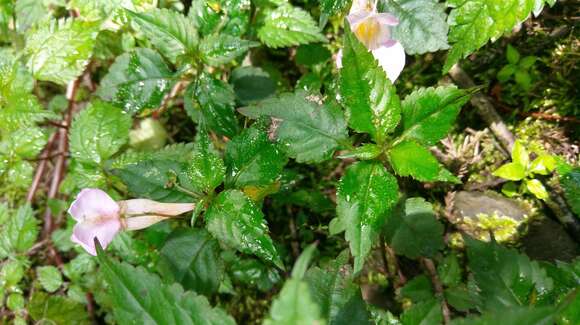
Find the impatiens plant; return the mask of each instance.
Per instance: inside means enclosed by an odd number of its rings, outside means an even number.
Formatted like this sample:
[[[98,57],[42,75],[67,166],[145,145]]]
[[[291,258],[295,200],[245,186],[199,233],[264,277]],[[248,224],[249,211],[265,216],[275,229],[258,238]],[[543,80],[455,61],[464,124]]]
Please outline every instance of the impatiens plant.
[[[503,158],[487,130],[508,134],[498,141],[509,148],[515,138],[493,106],[500,96],[489,99],[481,76],[496,76],[497,71],[476,74],[476,85],[458,64],[473,68],[495,61],[498,44],[476,51],[512,30],[553,0],[321,0],[317,1],[261,0],[88,0],[0,1],[0,323],[22,324],[492,324],[578,324],[579,251],[566,250],[554,260],[536,261],[528,247],[520,250],[498,244],[492,231],[488,243],[472,239],[459,223],[482,205],[459,197],[483,197],[502,213],[519,203],[472,189],[499,190],[498,179],[480,180]],[[534,157],[516,140],[511,161],[493,174],[512,181],[502,189],[510,197],[517,181],[536,212],[551,209],[578,214],[577,145],[558,148],[558,158],[548,150],[534,150]],[[520,75],[533,64],[508,47],[509,66],[496,77],[501,80]],[[555,130],[545,143],[567,143]],[[556,170],[561,179],[544,177]],[[472,112],[488,112],[479,120]],[[456,150],[455,140],[464,144]]]

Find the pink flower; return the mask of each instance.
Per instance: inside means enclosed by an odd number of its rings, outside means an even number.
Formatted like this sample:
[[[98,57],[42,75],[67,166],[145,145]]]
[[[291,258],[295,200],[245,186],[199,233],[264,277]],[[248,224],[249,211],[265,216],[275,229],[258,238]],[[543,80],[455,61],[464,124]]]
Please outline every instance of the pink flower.
[[[115,202],[110,196],[100,189],[83,189],[69,208],[68,213],[77,221],[70,240],[81,245],[90,255],[96,255],[94,238],[98,239],[103,248],[107,247],[120,230],[136,230],[145,228],[166,219],[195,209],[195,203],[162,203],[145,199],[138,199]]]
[[[347,17],[351,29],[359,41],[365,45],[373,55],[385,72],[390,80],[393,82],[397,79],[405,65],[405,54],[404,49],[400,43],[392,39],[390,27],[398,25],[398,19],[389,13],[378,13],[376,7],[376,1],[371,3],[371,0],[355,0]],[[336,58],[336,62],[338,69],[342,68],[342,50],[340,50]]]

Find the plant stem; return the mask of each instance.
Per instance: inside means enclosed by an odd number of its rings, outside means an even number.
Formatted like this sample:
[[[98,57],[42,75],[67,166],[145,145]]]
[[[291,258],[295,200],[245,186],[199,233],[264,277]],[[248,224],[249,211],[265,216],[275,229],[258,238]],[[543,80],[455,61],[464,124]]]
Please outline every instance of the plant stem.
[[[451,313],[448,305],[445,299],[444,294],[444,290],[443,285],[438,277],[434,262],[428,258],[421,258],[421,261],[426,270],[429,275],[435,291],[436,296],[438,297],[441,303],[441,307],[444,323],[449,325],[451,317]]]

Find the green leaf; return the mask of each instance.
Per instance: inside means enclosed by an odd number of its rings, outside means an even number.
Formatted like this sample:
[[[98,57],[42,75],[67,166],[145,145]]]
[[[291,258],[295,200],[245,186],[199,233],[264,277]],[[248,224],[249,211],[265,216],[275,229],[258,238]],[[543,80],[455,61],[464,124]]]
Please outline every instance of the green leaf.
[[[444,86],[435,88],[421,88],[413,92],[404,99],[402,103],[403,127],[404,130],[399,139],[414,139],[421,144],[432,145],[441,139],[450,131],[461,108],[469,99],[468,94],[463,90],[458,89],[454,86]]]
[[[560,183],[562,187],[565,197],[573,212],[580,218],[580,168],[576,168],[568,173],[560,177]]]
[[[349,152],[340,155],[338,158],[343,159],[352,158],[356,158],[360,160],[369,160],[374,159],[381,155],[384,149],[380,146],[375,144],[363,144],[363,145],[355,148]]]
[[[410,176],[419,181],[430,181],[437,180],[441,168],[439,163],[435,157],[431,154],[429,150],[413,141],[404,141],[391,148],[388,152],[389,161],[395,172],[400,176]]]
[[[521,86],[524,90],[528,90],[531,88],[532,84],[532,80],[531,76],[527,71],[519,70],[515,72],[515,80],[517,84]]]
[[[331,57],[331,53],[324,45],[320,44],[305,44],[300,46],[296,50],[296,54],[295,59],[296,63],[307,66],[312,67],[316,65],[326,63]]]
[[[38,222],[34,217],[34,213],[30,205],[25,204],[18,209],[14,215],[7,214],[7,219],[0,223],[0,259],[3,259],[12,255],[25,253],[35,244],[39,231]],[[4,207],[0,204],[0,208]]]
[[[371,247],[385,221],[390,215],[391,209],[398,199],[398,187],[397,180],[379,162],[370,162],[364,161],[349,166],[340,181],[337,192],[337,214],[346,228],[345,238],[349,242],[350,250],[355,259],[354,273],[358,273],[363,267],[365,259],[370,252]]]
[[[439,3],[435,0],[389,0],[383,2],[383,11],[393,14],[399,19],[399,24],[392,29],[392,37],[400,42],[408,54],[422,54],[428,52],[434,52],[449,48],[447,41],[447,36],[449,28],[446,22],[445,6]]]
[[[460,0],[447,0],[447,5],[452,8],[448,18],[448,23],[450,27],[448,38],[452,46],[443,69],[446,73],[456,63],[484,45],[490,40],[496,40],[505,33],[510,31],[518,24],[525,20],[530,14],[534,7],[534,0],[474,0],[470,1]]]
[[[235,137],[227,144],[224,158],[227,170],[226,175],[226,185],[239,188],[247,186],[252,186],[267,185],[277,180],[287,160],[276,144],[271,143],[266,133],[254,127],[243,130],[241,134]]]
[[[198,133],[198,138],[195,150],[190,161],[190,165],[187,172],[191,186],[199,193],[210,193],[223,182],[225,175],[225,167],[223,161],[213,147],[205,132]]]
[[[219,244],[216,240],[212,238],[208,232],[202,229],[178,228],[169,235],[159,252],[160,258],[157,267],[160,273],[164,278],[171,282],[178,282],[187,290],[192,290],[198,293],[206,295],[210,295],[216,292],[219,286],[222,277],[223,267],[219,254]]]
[[[299,162],[320,162],[331,158],[334,152],[341,142],[347,141],[347,130],[342,111],[335,105],[324,106],[316,102],[316,97],[310,97],[304,92],[282,94],[280,97],[265,100],[249,107],[245,107],[238,110],[243,114],[252,118],[267,116],[271,117],[273,121],[272,129],[275,137],[283,146],[291,158],[295,158]]]
[[[251,5],[250,0],[215,0],[211,1],[201,0],[192,0],[188,15],[198,29],[201,35],[205,36],[214,33],[226,34],[239,37],[246,34],[250,23]]]
[[[434,298],[434,294],[431,282],[426,275],[420,275],[415,277],[409,281],[400,289],[400,293],[401,297],[409,299],[413,302],[419,302],[430,299]]]
[[[519,62],[519,66],[523,69],[527,70],[531,68],[535,63],[537,61],[537,57],[533,56],[526,56]]]
[[[304,276],[306,272],[316,250],[316,244],[311,244],[304,249],[296,261],[294,265],[291,273],[291,277],[295,279],[299,279],[301,280]]]
[[[526,172],[525,168],[521,165],[517,163],[509,163],[502,166],[492,173],[493,175],[499,177],[509,180],[516,181],[524,179],[526,176]]]
[[[109,293],[113,303],[113,313],[117,322],[122,323],[155,324],[213,324],[217,325],[228,324],[235,324],[234,320],[219,308],[212,308],[207,299],[190,291],[184,291],[180,285],[176,284],[171,285],[163,284],[161,280],[157,275],[150,273],[142,267],[134,267],[126,263],[117,262],[108,258],[99,245],[98,252],[98,257],[101,266],[100,270],[109,286]]]
[[[101,164],[108,159],[114,154],[127,142],[130,126],[131,128],[131,117],[120,109],[105,102],[99,101],[94,101],[87,108],[77,115],[71,126],[70,136],[70,150],[72,156],[76,161],[97,164]]]
[[[512,75],[517,71],[517,67],[513,65],[509,64],[505,66],[498,72],[497,77],[497,78],[500,82],[504,82],[504,83],[509,80]]]
[[[37,268],[37,276],[38,280],[43,288],[48,292],[55,292],[62,285],[63,281],[60,271],[56,267],[52,266],[43,266]]]
[[[350,1],[348,0],[319,0],[322,13],[323,13],[329,16],[332,16],[340,12],[346,8],[349,5]]]
[[[17,29],[19,33],[23,33],[27,32],[30,28],[41,22],[49,17],[49,12],[47,7],[44,1],[30,0],[22,0],[15,3],[14,9],[16,16],[17,25]]]
[[[244,253],[256,255],[267,262],[272,263],[283,270],[282,262],[272,240],[268,234],[268,228],[262,212],[254,203],[241,192],[236,190],[230,190],[221,193],[216,197],[208,209],[205,215],[208,231],[223,244],[230,246]]]
[[[235,95],[233,89],[229,85],[222,81],[211,76],[203,74],[196,83],[192,84],[187,90],[185,96],[185,108],[188,115],[195,121],[201,124],[210,130],[222,135],[232,138],[239,133],[240,129],[237,118],[235,114]]]
[[[402,324],[409,325],[437,324],[441,324],[443,321],[443,317],[442,313],[441,306],[438,300],[433,298],[428,300],[415,304],[401,315],[401,320]]]
[[[225,34],[214,34],[203,39],[200,44],[200,50],[202,58],[205,62],[211,66],[217,66],[226,64],[246,53],[250,48],[259,46],[260,43],[242,39],[241,38]]]
[[[167,93],[172,89],[174,82],[173,74],[161,56],[156,52],[150,49],[144,48],[137,48],[118,57],[109,69],[108,73],[102,80],[97,94],[105,100],[110,101],[130,114],[138,113],[145,109],[154,109],[159,107]]]
[[[244,67],[237,67],[232,73],[231,79],[230,81],[234,89],[237,100],[244,105],[250,104],[269,97],[276,92],[276,84],[272,79],[268,73],[259,68],[248,66]]]
[[[345,30],[343,61],[343,67],[340,71],[340,78],[339,83],[341,95],[346,106],[349,125],[358,132],[368,133],[379,143],[384,142],[388,133],[392,132],[400,121],[401,104],[395,90],[384,71],[378,65],[372,55],[353,33]]]
[[[515,49],[512,45],[508,44],[506,54],[507,59],[509,63],[513,64],[517,64],[520,59],[520,55],[516,48]]]
[[[91,324],[91,322],[83,304],[62,296],[56,295],[48,295],[42,292],[36,291],[33,294],[27,309],[32,319],[39,323],[60,324],[75,324],[86,325]]]
[[[258,29],[258,36],[261,41],[269,47],[274,48],[293,46],[315,42],[325,42],[326,39],[309,13],[302,9],[286,3],[275,9],[265,11],[265,16],[263,26]]]
[[[549,198],[549,194],[544,186],[539,180],[535,179],[526,179],[525,181],[525,185],[528,191],[532,193],[536,198],[540,199],[545,200]]]
[[[92,23],[84,22],[77,20],[70,19],[66,20],[52,20],[41,25],[27,34],[26,45],[24,52],[28,58],[27,65],[36,79],[54,82],[61,85],[64,85],[76,79],[83,71],[90,59],[99,27],[98,23]]]
[[[546,154],[542,154],[532,161],[529,167],[529,172],[542,175],[547,175],[551,173],[556,167],[557,162],[555,158],[551,155]]]
[[[452,253],[444,257],[442,262],[438,265],[437,272],[438,270],[438,275],[444,285],[449,287],[456,286],[460,284],[461,280],[462,269],[459,263],[457,256],[453,253]]]
[[[197,31],[191,19],[178,12],[166,9],[155,9],[145,13],[139,13],[127,10],[128,16],[141,27],[141,30],[153,45],[167,58],[173,63],[177,63],[179,56],[190,56],[197,51],[198,39]]]
[[[554,318],[555,312],[553,307],[512,307],[512,308],[500,310],[493,312],[485,313],[479,317],[475,316],[462,319],[455,319],[452,323],[452,325],[478,325],[501,324],[530,324],[543,325],[554,324]]]
[[[285,283],[277,298],[273,302],[270,311],[269,318],[264,321],[264,325],[284,325],[307,324],[323,324],[324,322],[321,318],[319,308],[313,300],[310,294],[309,288],[306,282],[292,278]]]
[[[426,257],[434,257],[435,254],[444,247],[443,234],[444,229],[442,224],[436,218],[432,206],[422,198],[411,198],[406,200],[405,205],[404,213],[394,213],[392,217],[387,221],[385,228],[385,236],[395,251],[409,258],[415,259],[421,256]]]

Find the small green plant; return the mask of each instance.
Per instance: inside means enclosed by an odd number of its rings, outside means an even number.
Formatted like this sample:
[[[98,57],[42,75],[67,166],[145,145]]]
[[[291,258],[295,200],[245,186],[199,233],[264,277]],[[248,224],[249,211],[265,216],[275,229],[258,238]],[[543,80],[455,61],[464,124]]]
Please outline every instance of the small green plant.
[[[506,83],[513,79],[518,86],[527,92],[531,89],[533,82],[533,73],[534,65],[537,59],[537,56],[527,56],[522,58],[519,52],[512,46],[508,44],[506,57],[509,63],[498,72],[497,77],[501,83]]]
[[[512,149],[511,158],[512,156],[512,162],[506,164],[497,169],[493,175],[512,181],[507,183],[503,186],[502,191],[507,196],[512,197],[519,193],[524,193],[529,192],[539,199],[545,200],[549,196],[547,191],[541,182],[534,177],[537,175],[548,175],[556,168],[556,160],[553,156],[545,154],[539,154],[532,162],[527,151],[520,141],[516,141]],[[519,191],[517,186],[515,181],[521,181]]]

